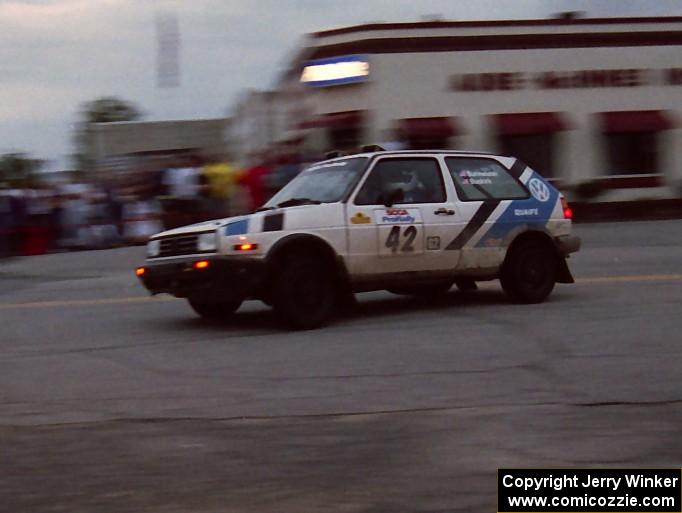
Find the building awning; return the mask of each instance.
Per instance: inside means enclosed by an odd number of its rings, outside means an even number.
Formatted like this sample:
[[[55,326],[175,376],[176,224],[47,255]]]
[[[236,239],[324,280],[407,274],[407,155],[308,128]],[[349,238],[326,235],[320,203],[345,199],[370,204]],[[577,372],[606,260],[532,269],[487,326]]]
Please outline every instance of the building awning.
[[[674,128],[674,124],[671,118],[667,115],[665,111],[657,110],[648,110],[644,111],[615,111],[598,113],[601,121],[602,133],[657,132]]]
[[[347,111],[322,114],[315,118],[302,122],[297,126],[302,129],[315,128],[353,128],[359,126],[363,122],[365,110],[356,110],[354,111]]]
[[[454,118],[446,117],[425,117],[421,118],[409,118],[398,120],[398,130],[402,137],[406,139],[445,139],[460,134],[459,126]]]
[[[552,133],[562,131],[568,129],[560,113],[554,112],[534,112],[532,113],[506,113],[493,115],[494,121],[498,135],[530,135]]]

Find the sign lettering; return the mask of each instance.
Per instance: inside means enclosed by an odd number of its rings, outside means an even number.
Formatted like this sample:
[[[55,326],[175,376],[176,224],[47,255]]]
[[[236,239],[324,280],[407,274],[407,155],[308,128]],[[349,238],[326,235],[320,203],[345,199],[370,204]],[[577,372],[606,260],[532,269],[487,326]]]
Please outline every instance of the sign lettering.
[[[558,71],[546,71],[535,73],[525,72],[473,73],[451,75],[449,79],[450,89],[454,91],[470,92],[512,91],[525,89],[548,90],[581,89],[598,88],[631,88],[647,86],[682,86],[682,68],[671,68],[667,69],[625,69]]]

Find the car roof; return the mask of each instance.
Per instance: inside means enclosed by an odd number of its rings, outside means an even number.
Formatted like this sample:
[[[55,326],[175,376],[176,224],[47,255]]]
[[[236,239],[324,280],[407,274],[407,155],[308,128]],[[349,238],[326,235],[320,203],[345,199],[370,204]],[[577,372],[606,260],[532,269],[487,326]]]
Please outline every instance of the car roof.
[[[382,150],[384,151],[365,152],[343,155],[326,160],[333,160],[357,157],[395,156],[410,155],[441,155],[464,156],[480,155],[481,156],[503,156],[492,152],[476,151],[448,150]]]

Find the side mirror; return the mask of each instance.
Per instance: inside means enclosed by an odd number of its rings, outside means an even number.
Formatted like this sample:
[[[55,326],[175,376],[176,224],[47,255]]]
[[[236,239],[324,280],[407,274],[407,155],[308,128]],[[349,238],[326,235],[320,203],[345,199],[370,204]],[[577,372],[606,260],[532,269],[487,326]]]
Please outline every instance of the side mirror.
[[[388,208],[392,207],[395,204],[404,201],[404,192],[402,188],[396,188],[391,191],[385,196],[384,205]]]

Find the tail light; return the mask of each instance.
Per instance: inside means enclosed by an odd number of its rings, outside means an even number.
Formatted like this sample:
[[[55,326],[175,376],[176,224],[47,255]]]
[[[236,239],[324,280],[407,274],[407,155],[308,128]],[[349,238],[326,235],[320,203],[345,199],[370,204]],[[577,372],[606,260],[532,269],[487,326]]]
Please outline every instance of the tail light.
[[[569,219],[569,220],[573,219],[573,211],[569,205],[566,199],[562,197],[561,200],[562,207],[564,219]]]

